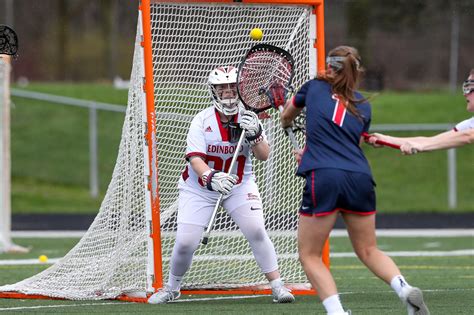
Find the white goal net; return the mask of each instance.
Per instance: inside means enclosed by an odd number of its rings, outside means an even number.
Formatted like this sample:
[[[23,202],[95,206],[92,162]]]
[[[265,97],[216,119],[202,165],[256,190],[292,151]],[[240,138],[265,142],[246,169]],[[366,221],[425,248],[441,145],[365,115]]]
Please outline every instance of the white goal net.
[[[192,118],[201,110],[211,105],[206,83],[208,73],[217,66],[228,65],[237,66],[249,48],[258,43],[250,39],[249,32],[254,26],[264,30],[263,42],[287,49],[295,59],[296,70],[293,84],[296,89],[314,74],[316,59],[313,44],[315,38],[313,7],[301,5],[270,5],[182,3],[153,3],[151,7],[151,22],[154,93],[156,111],[159,195],[160,201],[163,276],[167,277],[170,257],[176,231],[177,197],[177,183],[185,164],[186,134]],[[73,299],[95,299],[114,298],[127,292],[150,291],[151,260],[148,251],[147,204],[145,178],[143,106],[143,79],[144,67],[140,33],[136,41],[127,109],[118,156],[112,179],[96,219],[80,242],[60,261],[40,274],[12,285],[0,287],[0,291],[12,291]],[[281,273],[286,283],[306,286],[307,280],[297,258],[296,232],[297,216],[303,181],[294,175],[296,167],[290,142],[279,125],[279,114],[274,110],[268,110],[269,115],[263,122],[272,150],[270,159],[265,162],[254,161],[254,169],[262,197],[267,229],[276,249]],[[236,226],[224,212],[220,210],[208,245],[201,245],[195,254],[192,266],[184,280],[183,289],[227,289],[266,285],[266,281],[253,258],[250,247]]]

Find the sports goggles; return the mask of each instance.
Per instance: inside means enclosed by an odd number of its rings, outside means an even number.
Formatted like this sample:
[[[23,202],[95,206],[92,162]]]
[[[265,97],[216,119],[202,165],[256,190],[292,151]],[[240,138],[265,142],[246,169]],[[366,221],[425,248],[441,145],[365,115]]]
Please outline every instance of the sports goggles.
[[[326,58],[326,63],[332,67],[337,71],[343,69],[343,64],[344,60],[348,57],[340,56],[330,56]],[[356,68],[359,69],[360,67],[360,63],[356,58]]]
[[[465,95],[467,95],[474,91],[474,80],[465,80],[462,87],[463,93]]]

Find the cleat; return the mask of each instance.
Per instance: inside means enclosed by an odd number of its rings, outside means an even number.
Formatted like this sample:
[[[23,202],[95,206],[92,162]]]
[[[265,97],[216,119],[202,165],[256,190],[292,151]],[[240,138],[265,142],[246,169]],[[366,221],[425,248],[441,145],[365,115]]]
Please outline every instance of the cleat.
[[[275,303],[291,303],[295,301],[295,297],[291,294],[291,290],[282,285],[271,289],[273,290],[272,291],[273,301]]]
[[[148,299],[148,303],[151,304],[163,304],[171,302],[179,298],[181,294],[180,295],[180,291],[173,291],[167,286],[165,286],[165,287],[159,290],[155,293]]]
[[[404,303],[407,307],[408,315],[431,315],[423,299],[422,291],[418,288],[414,287],[406,288],[405,286],[402,290],[400,297]]]

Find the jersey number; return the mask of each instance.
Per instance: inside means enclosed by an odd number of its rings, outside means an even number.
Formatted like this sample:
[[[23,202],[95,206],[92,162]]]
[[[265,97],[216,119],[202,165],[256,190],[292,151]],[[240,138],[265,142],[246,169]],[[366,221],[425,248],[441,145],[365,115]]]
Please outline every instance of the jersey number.
[[[216,170],[221,171],[228,172],[232,159],[232,157],[229,158],[225,160],[225,164],[222,158],[218,156],[215,156],[207,155],[207,163],[208,165]],[[239,155],[236,160],[237,169],[237,173],[236,174],[239,178],[239,179],[237,183],[238,184],[242,181],[246,158],[244,155]],[[213,166],[208,164],[210,163],[208,162],[213,162]]]
[[[334,94],[333,93],[332,98],[332,99],[336,100],[336,101],[333,114],[332,121],[339,126],[342,127],[346,113],[346,107],[344,103],[339,97],[338,95]]]

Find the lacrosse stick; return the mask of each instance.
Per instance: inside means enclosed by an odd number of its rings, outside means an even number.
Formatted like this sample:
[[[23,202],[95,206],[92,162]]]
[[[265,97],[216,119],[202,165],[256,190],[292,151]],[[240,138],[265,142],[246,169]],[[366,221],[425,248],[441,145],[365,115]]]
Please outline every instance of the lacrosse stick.
[[[395,144],[391,143],[381,140],[376,140],[375,143],[378,144],[385,146],[387,146],[396,149],[400,149],[400,146]],[[365,141],[367,142],[370,137],[370,135],[366,132],[365,132],[361,134],[363,135]]]
[[[268,44],[259,44],[252,47],[247,53],[239,65],[237,79],[237,90],[239,98],[246,109],[255,112],[257,114],[275,106],[270,96],[273,90],[283,93],[281,97],[286,99],[286,93],[291,89],[290,86],[293,75],[293,59],[289,53],[282,49]],[[207,244],[212,229],[215,222],[218,209],[224,196],[221,194],[216,204],[208,225],[203,233],[202,244]],[[242,132],[230,165],[227,174],[231,174],[241,145],[243,141],[245,132]],[[295,143],[297,144],[292,131],[290,127],[288,134],[292,136]],[[279,101],[285,101],[280,98]]]
[[[16,55],[18,48],[18,39],[16,34],[14,30],[11,28],[5,25],[0,25],[0,54],[12,55]]]
[[[271,108],[278,108],[281,112],[286,101],[288,93],[293,91],[291,84],[294,74],[294,60],[290,53],[283,49],[269,44],[259,44],[252,47],[247,53],[239,67],[237,84],[239,96],[245,106],[253,108],[257,108],[261,111]],[[300,148],[291,127],[284,128],[295,149]]]
[[[207,244],[209,239],[210,233],[214,225],[217,213],[218,210],[222,202],[223,196],[225,195],[221,194],[220,195],[213,210],[210,220],[203,234],[203,237],[201,243],[205,245]],[[231,161],[227,174],[232,174],[232,171],[236,160],[240,151],[240,148],[242,144],[245,137],[245,133],[246,132],[242,131],[237,144],[236,149]]]

